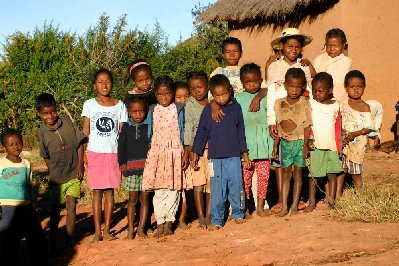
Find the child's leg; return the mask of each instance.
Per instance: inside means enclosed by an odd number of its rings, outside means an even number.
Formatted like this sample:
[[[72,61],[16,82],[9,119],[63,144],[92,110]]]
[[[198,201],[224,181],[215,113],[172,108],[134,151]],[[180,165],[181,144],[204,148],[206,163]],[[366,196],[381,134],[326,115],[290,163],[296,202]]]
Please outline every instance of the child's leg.
[[[362,175],[360,174],[353,174],[352,176],[354,180],[355,188],[357,189],[361,189],[363,186]]]
[[[139,196],[137,191],[129,191],[129,197],[127,205],[128,205],[127,211],[128,227],[128,233],[126,237],[126,239],[133,239],[134,237],[134,223],[136,211],[136,206],[138,202],[138,198]]]
[[[252,167],[251,169],[247,169],[244,167],[244,163],[242,163],[242,169],[244,184],[245,194],[247,203],[247,207],[248,209],[248,204],[250,199],[250,195],[252,182],[252,178],[254,174],[255,169],[255,165],[252,161]],[[249,216],[249,211],[247,208],[247,213]]]
[[[279,215],[281,217],[285,216],[288,212],[288,206],[287,200],[288,202],[288,196],[290,188],[290,182],[292,174],[292,165],[285,168],[282,168],[283,174],[282,193],[282,208]]]
[[[165,213],[166,207],[167,193],[167,189],[158,189],[154,191],[153,204],[155,217],[157,222],[157,236],[159,237],[164,235],[165,220],[166,216]]]
[[[282,205],[283,199],[283,194],[282,189],[283,191],[284,176],[284,172],[283,168],[279,167],[277,168],[276,166],[275,171],[277,183],[278,197],[278,203],[281,203]]]
[[[316,184],[317,180],[314,178],[309,178],[309,204],[305,209],[304,211],[308,213],[309,212],[313,211],[313,208],[314,210],[316,204],[315,202],[316,188]]]
[[[189,228],[189,227],[185,222],[185,221],[187,214],[187,200],[185,190],[184,190],[181,192],[182,196],[182,200],[181,211],[179,219],[179,228],[181,228],[185,230]]]
[[[141,193],[140,191],[140,218],[139,225],[137,231],[138,236],[141,237],[146,237],[145,232],[146,221],[147,221],[149,210],[149,192],[142,191]]]
[[[108,240],[112,240],[117,239],[111,235],[110,230],[111,223],[114,209],[114,189],[107,189],[105,190],[104,191],[104,230],[103,237]]]
[[[336,198],[337,198],[341,197],[344,184],[344,180],[345,174],[341,174],[337,176],[337,183],[336,194]]]
[[[199,227],[202,228],[206,228],[205,218],[204,211],[204,203],[203,196],[204,186],[194,186],[194,199],[198,217],[199,223]]]
[[[175,222],[175,217],[179,206],[180,196],[180,191],[176,190],[172,190],[168,189],[167,192],[165,215],[165,221],[166,221],[164,229],[164,233],[165,235],[169,235],[173,234],[172,227],[174,220]]]
[[[210,225],[211,223],[211,193],[205,193],[206,203],[206,212],[205,221],[207,225]]]
[[[209,168],[213,170],[211,172],[210,170],[211,176],[211,224],[215,226],[222,226],[224,222],[225,206],[226,199],[227,197],[226,193],[227,187],[227,182],[226,178],[222,174],[222,163],[224,159],[212,159],[212,162],[209,162]]]
[[[293,199],[293,201],[290,211],[292,214],[296,214],[297,212],[297,211],[299,200],[300,195],[302,187],[302,168],[295,165],[294,164],[294,169],[293,174],[294,180]]]
[[[20,235],[19,225],[16,220],[17,210],[20,207],[12,206],[1,206],[2,210],[2,219],[0,219],[0,265],[15,265],[15,259],[18,248],[19,241]]]
[[[66,209],[67,213],[66,222],[66,233],[67,231],[66,240],[66,245],[68,248],[71,244],[71,239],[73,235],[75,230],[76,216],[76,208],[77,198],[73,196],[67,195],[66,200]]]
[[[97,242],[102,240],[101,227],[102,206],[103,190],[99,189],[98,189],[94,189],[93,192],[93,200],[92,204],[93,212],[93,217],[95,229],[95,236],[93,242]]]
[[[233,157],[229,158],[223,159],[224,163],[222,169],[223,175],[226,175],[227,180],[228,192],[228,197],[230,204],[232,208],[232,219],[236,221],[236,222],[244,219],[245,203],[245,195],[243,189],[243,182],[241,174],[241,163],[239,157]]]
[[[261,160],[254,162],[255,171],[257,172],[258,179],[257,184],[257,202],[258,200],[257,207],[257,214],[260,216],[264,216],[268,214],[264,209],[265,202],[267,193],[267,189],[269,180],[270,172],[270,160]]]
[[[60,221],[60,214],[62,206],[61,205],[56,203],[52,203],[51,205],[50,216],[50,226],[49,224],[50,230],[50,236],[49,240],[50,248],[52,251],[52,252],[56,250],[56,242],[58,230],[58,226]]]
[[[328,177],[329,193],[327,194],[329,197],[329,202],[330,206],[333,206],[335,199],[337,187],[337,175],[335,174],[328,174],[327,177]]]

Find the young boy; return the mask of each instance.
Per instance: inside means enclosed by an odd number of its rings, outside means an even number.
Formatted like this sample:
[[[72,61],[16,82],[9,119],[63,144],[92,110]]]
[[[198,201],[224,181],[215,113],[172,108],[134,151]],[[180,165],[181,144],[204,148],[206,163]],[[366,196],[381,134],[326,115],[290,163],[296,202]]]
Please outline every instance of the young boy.
[[[56,238],[60,216],[60,212],[63,205],[66,204],[67,215],[66,220],[66,233],[65,243],[68,248],[71,244],[71,238],[74,234],[76,215],[76,204],[77,200],[80,196],[80,186],[84,171],[83,160],[84,152],[82,143],[86,138],[80,130],[74,125],[70,119],[58,117],[57,106],[54,98],[51,94],[43,93],[36,98],[36,108],[40,118],[43,123],[37,132],[37,137],[39,144],[41,157],[42,155],[49,170],[49,190],[51,206],[50,225],[50,248],[53,253],[56,249]]]
[[[313,99],[309,99],[311,109],[313,140],[310,140],[310,135],[305,133],[304,153],[305,157],[309,157],[309,149],[311,158],[310,167],[311,178],[309,180],[309,205],[306,207],[305,212],[310,212],[315,208],[316,204],[315,198],[317,181],[326,176],[328,177],[328,186],[326,190],[327,198],[330,208],[332,208],[335,200],[337,184],[337,175],[343,171],[338,152],[335,134],[335,124],[339,114],[339,105],[338,101],[330,99],[333,92],[333,79],[331,75],[325,72],[320,72],[312,79],[312,87]]]
[[[29,161],[20,157],[23,146],[22,136],[16,129],[5,129],[1,135],[1,143],[5,149],[6,153],[5,157],[0,158],[0,265],[17,265],[16,256],[19,240],[25,237],[26,239],[33,265],[47,265],[47,249],[45,236],[35,210],[31,203],[31,179],[32,175]]]
[[[192,149],[193,155],[192,167],[197,170],[199,156],[203,154],[206,143],[208,140],[208,166],[211,178],[211,221],[210,230],[215,230],[220,229],[223,225],[226,199],[228,198],[232,209],[232,218],[237,223],[244,223],[245,195],[243,189],[243,184],[241,166],[241,155],[243,158],[245,167],[251,168],[251,162],[249,159],[245,136],[243,116],[240,106],[232,96],[232,91],[230,83],[227,77],[221,74],[217,74],[211,78],[209,87],[215,101],[221,106],[223,111],[226,115],[224,119],[219,122],[214,121],[211,116],[211,108],[208,104],[202,112],[197,132]]]
[[[274,142],[273,157],[277,159],[279,141],[281,144],[281,166],[283,173],[282,196],[282,208],[279,215],[281,217],[285,216],[288,212],[287,201],[290,188],[290,181],[293,173],[294,182],[293,201],[292,205],[290,209],[291,214],[296,214],[298,208],[299,198],[302,186],[302,169],[306,164],[303,152],[304,146],[304,135],[305,131],[310,130],[311,123],[311,110],[309,102],[301,95],[306,86],[306,79],[304,71],[299,68],[290,68],[285,75],[284,87],[287,92],[287,96],[276,100],[274,107],[278,134],[278,139]]]

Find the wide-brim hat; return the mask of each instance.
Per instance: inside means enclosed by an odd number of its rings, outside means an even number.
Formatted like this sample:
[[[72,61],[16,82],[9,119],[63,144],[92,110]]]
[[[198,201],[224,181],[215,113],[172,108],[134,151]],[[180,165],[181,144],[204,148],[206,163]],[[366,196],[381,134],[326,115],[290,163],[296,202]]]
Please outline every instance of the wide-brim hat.
[[[304,41],[303,46],[305,46],[311,43],[313,39],[312,37],[301,33],[297,28],[287,28],[283,30],[280,36],[275,39],[271,42],[271,45],[273,49],[281,49],[281,41],[286,38],[291,37],[299,36],[304,38]]]

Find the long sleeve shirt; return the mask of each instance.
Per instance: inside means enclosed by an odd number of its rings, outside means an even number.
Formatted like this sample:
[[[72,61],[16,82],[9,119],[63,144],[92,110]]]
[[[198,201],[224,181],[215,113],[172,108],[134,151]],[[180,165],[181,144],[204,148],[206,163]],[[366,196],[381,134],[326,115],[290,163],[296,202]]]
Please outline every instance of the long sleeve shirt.
[[[221,121],[219,122],[214,121],[211,116],[211,107],[209,103],[202,112],[197,132],[192,149],[193,152],[199,155],[202,155],[207,141],[208,141],[208,158],[213,159],[233,157],[241,157],[241,153],[248,151],[246,143],[243,116],[240,105],[236,101],[234,98],[232,102],[221,107],[225,115]]]

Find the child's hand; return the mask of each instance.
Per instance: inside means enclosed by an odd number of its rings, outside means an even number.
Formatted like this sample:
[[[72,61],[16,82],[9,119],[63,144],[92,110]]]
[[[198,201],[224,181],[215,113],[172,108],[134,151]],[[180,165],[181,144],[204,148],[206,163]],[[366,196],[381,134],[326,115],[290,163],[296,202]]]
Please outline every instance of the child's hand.
[[[301,66],[308,66],[312,65],[309,59],[305,58],[303,58],[300,60]]]
[[[198,154],[194,153],[195,152],[190,152],[190,156],[192,159],[190,162],[191,167],[195,170],[198,170],[199,169],[198,164],[199,157]]]
[[[189,156],[187,150],[185,150],[182,157],[182,170],[186,170],[188,167],[190,163],[189,160]]]
[[[221,109],[221,107],[216,103],[217,102],[212,100],[210,103],[211,105],[212,113],[212,117],[216,122],[220,122],[223,118],[225,114],[224,113]]]
[[[255,96],[251,102],[250,107],[249,105],[249,110],[247,111],[252,112],[258,112],[260,109],[260,99],[257,99],[259,98]]]
[[[344,138],[344,146],[350,144],[348,143],[352,141],[358,136],[353,132],[349,132],[351,133],[346,134]]]
[[[76,172],[76,175],[79,180],[82,180],[84,175],[84,164],[82,163],[80,164],[78,164]]]
[[[272,63],[280,59],[282,55],[279,53],[278,54],[274,54],[269,57],[266,63],[267,67],[268,66]]]
[[[277,127],[276,125],[269,125],[269,133],[271,137],[275,140],[278,138],[278,134]]]
[[[303,154],[305,158],[308,158],[310,154],[309,147],[306,145],[304,145],[303,148]]]
[[[275,147],[273,147],[272,156],[274,160],[279,160],[278,155],[278,149],[275,145]]]
[[[248,152],[244,152],[243,155],[243,160],[244,168],[249,170],[250,169],[252,168],[252,163],[250,159],[249,158]]]

